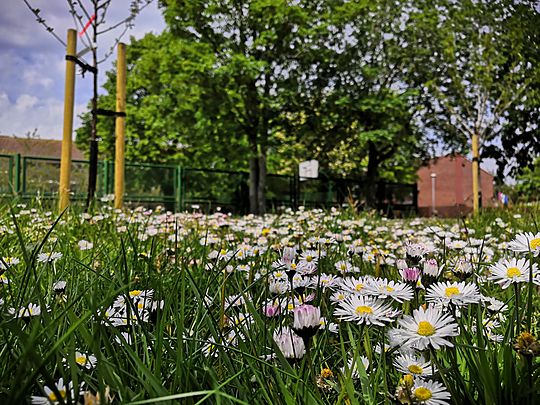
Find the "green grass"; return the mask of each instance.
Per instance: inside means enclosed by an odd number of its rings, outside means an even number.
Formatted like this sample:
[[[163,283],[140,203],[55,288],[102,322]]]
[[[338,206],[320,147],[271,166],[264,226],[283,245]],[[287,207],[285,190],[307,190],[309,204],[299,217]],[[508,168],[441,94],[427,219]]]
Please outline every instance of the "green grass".
[[[396,321],[386,323],[384,327],[341,321],[334,313],[336,305],[330,299],[335,290],[323,286],[319,280],[326,274],[342,277],[334,265],[338,260],[348,260],[361,271],[350,276],[376,275],[391,280],[401,280],[394,261],[405,257],[404,245],[407,241],[432,242],[436,250],[428,255],[445,265],[440,281],[456,281],[465,277],[454,270],[457,257],[472,265],[473,271],[465,281],[479,287],[481,293],[507,303],[507,310],[498,313],[477,302],[461,308],[456,319],[460,335],[450,339],[455,346],[423,351],[425,358],[439,370],[429,379],[441,382],[452,396],[451,403],[534,404],[540,396],[540,357],[524,356],[513,349],[518,335],[526,331],[538,337],[540,307],[537,286],[527,282],[505,290],[485,279],[491,264],[504,256],[515,256],[504,246],[522,231],[538,232],[538,210],[532,207],[511,211],[490,211],[476,218],[453,220],[388,220],[373,215],[344,212],[305,211],[257,218],[237,218],[219,214],[209,216],[187,214],[167,215],[163,212],[125,211],[120,213],[104,205],[90,217],[70,210],[58,216],[43,210],[5,204],[0,207],[0,256],[8,283],[0,285],[0,335],[0,403],[25,403],[32,395],[44,396],[44,386],[52,389],[60,378],[73,384],[75,393],[98,394],[103,402],[125,403],[308,404],[395,404],[397,390],[411,391],[393,364],[398,348],[388,348],[388,331],[397,325]],[[314,283],[303,293],[314,294],[312,304],[319,307],[328,324],[335,323],[339,330],[320,329],[310,342],[308,354],[294,361],[283,356],[273,339],[273,331],[292,325],[293,314],[285,306],[278,316],[266,317],[263,308],[270,298],[286,303],[302,295],[299,289],[273,296],[268,283],[280,269],[273,269],[272,263],[279,259],[285,246],[298,246],[297,259],[304,250],[325,251],[311,277]],[[413,301],[402,304],[387,299],[394,309],[409,313],[425,302],[425,290],[416,290]],[[104,313],[114,303],[124,300],[125,315],[119,327]],[[32,303],[40,305],[41,315],[17,318],[8,309],[25,307]],[[89,370],[75,363],[75,351],[92,354],[97,358],[97,365]],[[492,333],[502,335],[501,342],[491,341],[487,328],[475,326],[496,319],[500,324]],[[38,255],[44,252],[62,252],[62,258],[50,263],[39,262]],[[245,258],[238,253],[242,245],[259,248],[259,253]],[[209,253],[223,249],[234,253],[223,260],[209,258]],[[363,253],[348,253],[350,243],[361,239]],[[55,292],[52,285],[59,280],[67,281],[65,292]],[[467,249],[449,249],[448,241],[463,241]],[[91,250],[80,250],[77,243],[84,239],[94,244]],[[152,291],[152,298],[136,300],[137,291]],[[361,365],[363,357],[370,361],[367,368],[348,365],[349,360]],[[64,402],[74,403],[83,397],[67,395]],[[147,308],[154,304],[154,311],[138,311],[138,303]],[[236,270],[238,264],[250,265],[249,271]],[[523,255],[536,264],[540,261],[530,253]],[[7,258],[18,258],[19,264],[9,266]],[[338,239],[331,244],[314,237]],[[234,296],[241,305],[228,306]],[[387,350],[377,350],[377,344],[385,346]],[[455,307],[446,310],[456,315]]]

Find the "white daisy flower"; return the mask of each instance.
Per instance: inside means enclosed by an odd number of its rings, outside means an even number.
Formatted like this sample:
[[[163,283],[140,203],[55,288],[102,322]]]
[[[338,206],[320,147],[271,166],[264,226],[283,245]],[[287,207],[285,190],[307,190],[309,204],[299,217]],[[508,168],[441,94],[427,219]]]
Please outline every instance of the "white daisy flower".
[[[437,282],[428,288],[426,294],[426,301],[434,303],[438,303],[446,306],[450,303],[457,306],[464,306],[473,303],[479,303],[481,296],[477,286],[471,283],[459,282]]]
[[[424,378],[433,374],[433,371],[437,371],[436,368],[432,367],[431,363],[423,358],[423,356],[418,356],[411,354],[401,354],[396,357],[393,363],[396,368],[400,373],[413,375],[415,377]]]
[[[46,386],[44,388],[45,397],[39,396],[32,396],[31,398],[32,404],[45,404],[43,405],[57,404],[61,402],[65,403],[67,399],[68,392],[71,394],[69,398],[74,399],[75,395],[73,388],[73,383],[71,382],[66,386],[63,381],[63,378],[60,378],[56,384],[55,382],[56,389],[61,398],[52,390]]]
[[[63,256],[62,253],[58,252],[52,252],[46,253],[48,252],[43,252],[37,255],[37,261],[42,263],[51,262],[55,262]]]
[[[450,404],[446,400],[450,399],[451,395],[442,384],[431,380],[425,381],[417,378],[414,385],[411,390],[413,399],[416,404],[431,405],[441,405]]]
[[[384,322],[391,322],[397,314],[388,303],[387,304],[382,300],[366,296],[352,295],[341,302],[340,302],[334,312],[334,315],[345,321],[356,322],[360,324],[364,323],[368,325],[374,324],[372,325],[384,326]]]
[[[518,234],[517,234],[515,239],[510,242],[508,246],[512,251],[516,252],[525,253],[532,252],[534,256],[540,256],[540,231],[535,234],[531,232],[527,232]]]
[[[504,289],[508,288],[513,283],[524,283],[529,281],[530,277],[530,262],[526,259],[517,259],[513,258],[509,259],[504,258],[490,267],[491,275],[488,279],[493,281],[500,285]],[[532,273],[533,271],[533,282],[539,285],[538,274],[538,269],[536,264],[533,264]]]
[[[389,297],[393,299],[398,302],[402,303],[405,301],[410,301],[413,297],[413,292],[412,288],[408,285],[404,283],[396,282],[392,280],[382,279],[373,279],[366,287],[366,294],[374,295],[382,299]]]
[[[425,309],[421,307],[413,311],[413,315],[405,315],[403,319],[398,320],[398,328],[392,329],[395,342],[400,345],[409,345],[414,348],[419,350],[423,350],[430,346],[437,349],[443,346],[448,346],[453,347],[452,343],[445,338],[458,336],[457,325],[451,315],[442,313],[440,308],[430,305]]]
[[[83,353],[76,351],[75,354],[75,362],[82,367],[88,370],[95,368],[97,364],[97,359],[94,355]]]
[[[81,251],[90,250],[92,249],[94,245],[90,242],[85,240],[81,240],[78,242],[78,246]]]

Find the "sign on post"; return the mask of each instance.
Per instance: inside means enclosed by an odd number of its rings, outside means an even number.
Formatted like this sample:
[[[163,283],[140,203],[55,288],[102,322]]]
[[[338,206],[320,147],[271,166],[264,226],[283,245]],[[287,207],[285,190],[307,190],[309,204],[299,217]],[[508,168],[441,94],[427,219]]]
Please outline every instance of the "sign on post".
[[[312,178],[318,178],[319,161],[315,160],[309,160],[307,161],[301,162],[299,165],[299,180],[302,181]]]

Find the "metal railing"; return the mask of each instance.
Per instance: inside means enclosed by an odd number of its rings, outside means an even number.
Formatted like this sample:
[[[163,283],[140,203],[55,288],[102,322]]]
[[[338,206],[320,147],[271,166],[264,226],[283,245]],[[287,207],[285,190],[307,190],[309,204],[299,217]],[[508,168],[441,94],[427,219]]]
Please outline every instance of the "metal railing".
[[[163,204],[169,209],[179,211],[196,206],[205,211],[211,211],[218,207],[236,213],[246,213],[249,208],[249,173],[234,171],[182,167],[177,165],[160,164],[125,163],[125,202],[133,204]],[[361,179],[345,178],[331,178],[301,179],[297,176],[268,174],[266,188],[267,207],[271,210],[283,207],[297,207],[302,205],[310,208],[343,205],[352,200],[361,206],[367,203],[367,189]],[[0,154],[0,196],[15,196],[25,199],[37,196],[47,199],[55,199],[58,195],[58,186],[60,159],[28,156]],[[404,184],[378,183],[376,193],[377,208],[390,214],[396,211],[408,212],[417,212],[417,191],[416,184]],[[75,201],[84,200],[86,196],[89,161],[73,160],[71,176],[71,199]],[[98,198],[111,195],[114,189],[114,162],[105,160],[99,162],[96,194]]]

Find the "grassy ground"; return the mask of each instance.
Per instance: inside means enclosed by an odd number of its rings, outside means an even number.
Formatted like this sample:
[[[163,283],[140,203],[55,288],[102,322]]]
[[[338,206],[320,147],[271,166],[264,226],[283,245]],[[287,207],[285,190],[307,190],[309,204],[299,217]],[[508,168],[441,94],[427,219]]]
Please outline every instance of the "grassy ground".
[[[257,404],[447,403],[534,404],[540,396],[540,348],[537,341],[540,310],[538,290],[538,212],[533,206],[511,211],[492,211],[472,220],[393,220],[343,211],[298,211],[263,217],[232,217],[225,214],[178,214],[140,209],[120,212],[104,206],[90,215],[69,211],[59,217],[38,207],[4,205],[0,210],[0,299],[0,331],[3,344],[0,348],[0,402],[5,403],[55,403],[234,403]],[[523,236],[528,247],[522,252],[513,251]],[[505,267],[498,279],[494,264]],[[520,263],[500,262],[504,259],[523,259]]]

